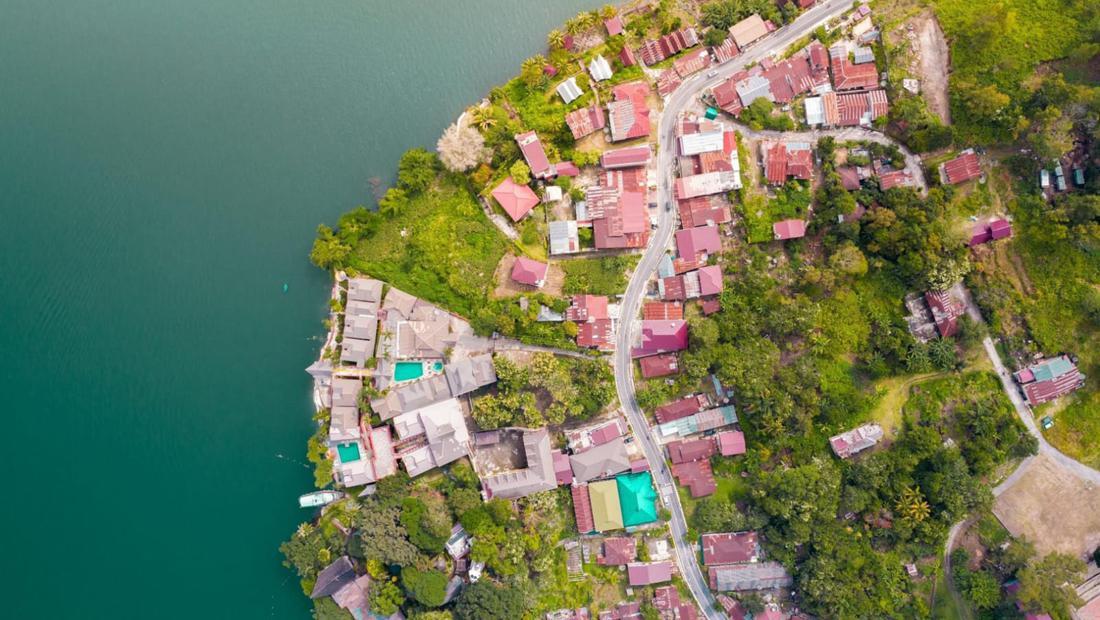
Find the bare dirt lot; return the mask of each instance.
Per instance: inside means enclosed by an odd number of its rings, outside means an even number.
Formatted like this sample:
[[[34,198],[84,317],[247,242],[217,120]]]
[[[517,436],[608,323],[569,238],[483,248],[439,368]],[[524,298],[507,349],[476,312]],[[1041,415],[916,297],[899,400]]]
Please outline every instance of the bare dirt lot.
[[[997,517],[1014,536],[1023,536],[1034,543],[1038,552],[1042,554],[1058,551],[1084,557],[1100,544],[1100,490],[1082,481],[1053,461],[1043,456],[1038,456],[1016,484],[997,499],[993,511]]]
[[[918,68],[921,84],[921,91],[931,109],[946,124],[950,124],[950,114],[948,92],[949,50],[942,30],[931,11],[927,11],[913,21],[916,38],[915,51],[919,59]]]
[[[524,293],[543,292],[552,296],[561,296],[564,280],[564,273],[558,264],[550,262],[545,283],[541,289],[517,283],[511,279],[511,274],[516,258],[513,254],[505,254],[497,267],[494,275],[497,285],[493,295],[498,298],[515,296]]]

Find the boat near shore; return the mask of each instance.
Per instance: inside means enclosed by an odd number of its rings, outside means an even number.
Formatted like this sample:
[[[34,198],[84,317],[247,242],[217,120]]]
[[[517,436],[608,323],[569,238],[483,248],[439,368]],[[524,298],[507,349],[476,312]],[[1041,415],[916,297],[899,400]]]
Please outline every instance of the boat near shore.
[[[323,490],[304,494],[299,497],[299,503],[301,508],[310,508],[321,507],[333,502],[346,496],[343,492],[332,490]]]

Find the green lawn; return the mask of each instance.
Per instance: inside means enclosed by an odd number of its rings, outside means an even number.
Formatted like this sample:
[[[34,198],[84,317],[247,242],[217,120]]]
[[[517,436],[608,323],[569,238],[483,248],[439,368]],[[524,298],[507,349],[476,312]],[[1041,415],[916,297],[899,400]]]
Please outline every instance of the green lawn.
[[[625,291],[628,276],[639,260],[639,255],[622,255],[592,259],[580,259],[566,260],[559,263],[565,274],[563,289],[564,294],[574,294],[585,293],[603,295],[618,295]]]
[[[882,396],[872,411],[870,416],[871,420],[882,427],[887,437],[892,437],[900,425],[902,409],[909,397],[910,391],[913,386],[928,380],[947,375],[943,371],[916,375],[882,378],[875,383],[875,391]]]
[[[350,268],[383,280],[408,293],[435,303],[464,316],[471,316],[476,309],[483,304],[491,288],[494,270],[508,246],[508,242],[488,219],[466,189],[444,176],[431,189],[410,199],[405,209],[384,223],[376,232],[360,241],[349,260]]]

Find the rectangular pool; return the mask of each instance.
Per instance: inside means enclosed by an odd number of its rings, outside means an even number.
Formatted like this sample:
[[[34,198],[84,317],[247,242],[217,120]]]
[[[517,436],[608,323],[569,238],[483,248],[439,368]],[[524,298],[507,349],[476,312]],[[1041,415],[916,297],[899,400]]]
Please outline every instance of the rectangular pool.
[[[348,443],[346,444],[338,444],[337,447],[340,462],[347,463],[358,461],[360,458],[359,448],[357,443]]]
[[[403,361],[395,363],[394,372],[394,380],[400,382],[420,378],[424,373],[424,363],[419,361],[413,362]]]

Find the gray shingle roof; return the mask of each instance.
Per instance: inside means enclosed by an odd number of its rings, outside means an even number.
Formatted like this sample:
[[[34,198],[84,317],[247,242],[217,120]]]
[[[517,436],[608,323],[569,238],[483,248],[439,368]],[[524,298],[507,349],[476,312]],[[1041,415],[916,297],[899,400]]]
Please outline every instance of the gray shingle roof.
[[[310,595],[313,600],[334,594],[347,584],[355,580],[354,568],[348,556],[341,556],[320,572],[314,587]]]
[[[613,475],[630,469],[630,463],[623,438],[619,437],[612,441],[571,456],[570,461],[576,480],[584,482]]]
[[[377,303],[381,302],[382,297],[383,283],[380,281],[368,278],[353,278],[349,280],[348,293],[348,299]]]
[[[452,395],[456,397],[466,394],[484,386],[494,383],[497,379],[491,354],[482,354],[456,361],[445,366],[445,373]]]
[[[497,475],[487,478],[483,482],[484,486],[491,490],[493,496],[509,499],[522,497],[538,492],[552,489],[557,487],[548,429],[544,428],[525,432],[523,438],[524,449],[527,462],[526,468]]]
[[[383,420],[387,420],[401,413],[411,411],[451,397],[450,389],[446,376],[438,374],[425,379],[397,385],[393,387],[382,397],[371,400],[371,407]]]

